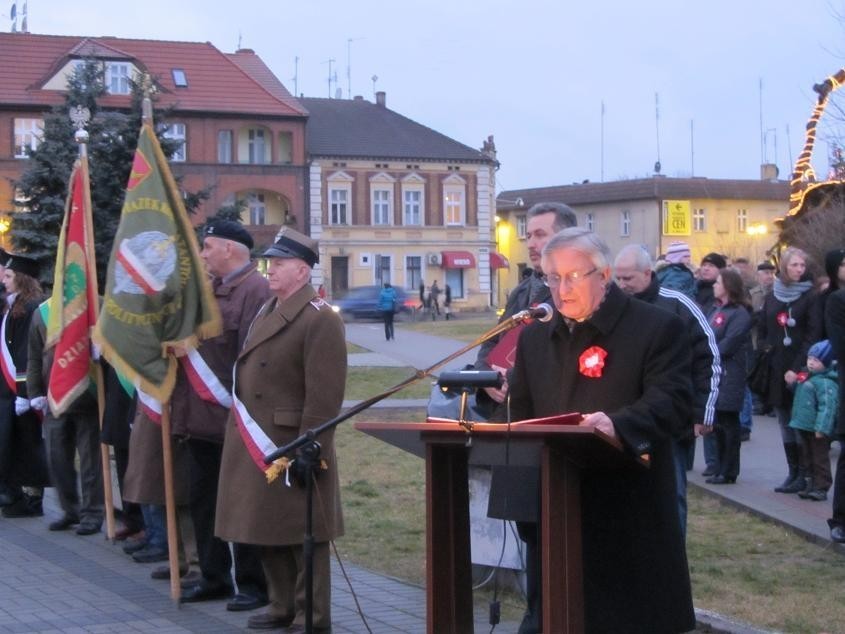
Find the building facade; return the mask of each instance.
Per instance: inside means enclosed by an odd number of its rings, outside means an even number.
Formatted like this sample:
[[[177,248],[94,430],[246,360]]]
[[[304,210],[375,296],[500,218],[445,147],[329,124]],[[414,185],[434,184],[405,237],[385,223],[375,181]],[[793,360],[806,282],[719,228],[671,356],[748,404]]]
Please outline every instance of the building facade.
[[[76,66],[90,59],[103,65],[107,94],[98,101],[102,109],[129,110],[131,82],[147,72],[156,84],[156,106],[169,111],[168,120],[155,122],[166,127],[166,135],[184,142],[171,161],[173,171],[188,192],[210,187],[211,195],[196,215],[197,223],[223,206],[240,202],[244,207],[242,218],[260,245],[270,243],[281,225],[288,224],[307,231],[306,219],[295,211],[306,207],[307,170],[305,144],[306,110],[293,98],[253,51],[245,49],[227,55],[208,43],[200,43],[42,35],[26,33],[0,33],[0,213],[24,212],[26,206],[17,201],[12,183],[25,169],[28,148],[37,148],[45,112],[63,103],[67,79]]]
[[[669,243],[678,240],[689,243],[694,265],[708,252],[722,253],[730,258],[745,257],[752,261],[760,261],[777,240],[774,221],[786,214],[789,204],[789,182],[774,180],[736,180],[655,176],[642,179],[504,191],[497,198],[497,242],[502,253],[514,263],[510,271],[504,272],[500,287],[502,294],[517,283],[521,272],[528,264],[525,236],[526,212],[534,203],[547,201],[567,203],[575,210],[579,224],[601,235],[614,253],[628,244],[641,244],[656,258],[665,251]]]
[[[344,293],[348,288],[390,282],[414,295],[422,284],[427,288],[436,281],[441,290],[449,285],[455,310],[486,308],[494,300],[496,268],[508,264],[495,252],[494,231],[495,171],[497,165],[492,137],[481,150],[473,149],[387,109],[385,93],[378,93],[375,104],[358,97],[352,100],[306,98],[301,101],[309,113],[307,150],[310,160],[309,197],[310,234],[320,240],[321,264],[318,280],[333,297]]]

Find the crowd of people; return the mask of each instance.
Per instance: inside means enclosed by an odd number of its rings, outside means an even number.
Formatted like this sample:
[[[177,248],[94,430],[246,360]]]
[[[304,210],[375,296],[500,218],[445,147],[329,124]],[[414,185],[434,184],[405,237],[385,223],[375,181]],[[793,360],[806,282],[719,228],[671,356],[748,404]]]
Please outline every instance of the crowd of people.
[[[730,486],[741,476],[741,442],[751,436],[752,413],[775,415],[781,431],[787,476],[774,490],[813,501],[825,500],[834,486],[831,539],[845,543],[845,451],[832,478],[829,452],[832,440],[845,432],[838,359],[845,355],[845,248],[826,254],[823,277],[813,278],[809,255],[790,246],[776,264],[707,253],[694,268],[688,244],[674,241],[656,262],[645,247],[631,244],[613,255],[599,236],[577,226],[574,211],[560,203],[538,203],[527,212],[528,273],[509,295],[502,319],[538,303],[551,303],[557,310],[549,323],[534,323],[521,330],[511,368],[494,363],[498,337],[480,347],[475,368],[499,370],[503,386],[481,389],[475,399],[492,421],[515,420],[575,411],[583,413],[582,423],[618,440],[629,454],[647,458],[651,468],[592,474],[581,483],[586,631],[630,631],[630,623],[642,623],[650,633],[692,630],[694,619],[685,549],[687,472],[692,468],[696,439],[703,438],[707,483]],[[314,478],[320,510],[314,514],[313,631],[331,631],[329,542],[344,532],[332,433],[320,436],[319,477],[301,465],[308,463],[302,455],[286,465],[286,475],[269,484],[263,455],[339,414],[347,372],[343,322],[309,283],[320,253],[315,240],[286,227],[262,256],[269,261],[266,278],[251,259],[252,237],[239,223],[220,221],[206,228],[201,252],[223,319],[223,334],[200,343],[195,355],[183,356],[170,404],[179,532],[178,545],[183,602],[226,599],[230,611],[268,609],[247,619],[248,628],[303,632],[305,619],[304,559],[305,497],[299,482]],[[136,562],[164,562],[170,553],[164,523],[163,449],[156,405],[107,366],[105,412],[100,430],[95,396],[85,391],[60,418],[47,407],[46,390],[54,360],[44,338],[49,306],[38,283],[38,262],[19,254],[2,254],[5,294],[0,361],[0,505],[6,518],[42,515],[42,487],[55,486],[63,515],[47,527],[90,535],[100,532],[104,514],[100,441],[113,445],[123,509],[117,538],[125,541],[124,551]],[[542,632],[539,470],[521,466],[495,468],[491,485],[490,515],[515,520],[526,547],[527,607],[519,634]],[[420,305],[449,317],[452,290],[420,284]],[[387,340],[393,340],[396,291],[385,282],[379,298]],[[169,580],[169,567],[154,568],[152,577]]]

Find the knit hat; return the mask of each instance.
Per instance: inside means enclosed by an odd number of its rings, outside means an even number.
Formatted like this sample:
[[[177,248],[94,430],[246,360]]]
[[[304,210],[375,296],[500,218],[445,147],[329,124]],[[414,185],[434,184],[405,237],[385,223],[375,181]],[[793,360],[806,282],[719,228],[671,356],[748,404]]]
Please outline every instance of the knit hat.
[[[822,340],[812,345],[808,352],[808,357],[813,357],[822,362],[825,367],[828,367],[834,359],[834,352],[829,340]]]
[[[685,258],[691,258],[691,252],[688,244],[681,241],[676,241],[669,244],[665,257],[666,261],[672,263],[682,263]]]
[[[726,268],[727,264],[725,257],[715,252],[711,252],[704,256],[701,261],[702,266],[705,263],[709,263],[713,265],[720,270]]]
[[[757,271],[761,271],[766,270],[774,271],[777,269],[772,262],[768,261],[764,261],[757,265]]]

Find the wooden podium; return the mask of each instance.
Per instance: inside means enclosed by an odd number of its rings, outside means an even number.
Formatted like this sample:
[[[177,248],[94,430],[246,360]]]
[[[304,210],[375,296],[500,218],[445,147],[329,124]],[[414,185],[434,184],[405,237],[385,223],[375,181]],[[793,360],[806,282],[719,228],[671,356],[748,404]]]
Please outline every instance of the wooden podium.
[[[467,465],[492,465],[539,466],[541,470],[541,529],[543,620],[544,632],[576,634],[584,630],[581,542],[580,478],[583,471],[597,469],[639,468],[636,459],[624,453],[619,442],[594,429],[570,425],[473,423],[471,434],[456,422],[398,423],[360,422],[354,428],[426,459],[426,581],[428,634],[465,634],[473,632],[473,618]]]

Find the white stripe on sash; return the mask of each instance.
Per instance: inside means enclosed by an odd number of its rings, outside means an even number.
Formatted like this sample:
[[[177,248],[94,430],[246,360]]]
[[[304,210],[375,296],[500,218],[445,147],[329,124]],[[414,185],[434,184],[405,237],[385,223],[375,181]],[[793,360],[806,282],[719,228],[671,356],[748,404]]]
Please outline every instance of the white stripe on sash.
[[[226,389],[196,349],[192,347],[187,355],[179,358],[190,384],[202,400],[218,405],[227,409],[231,407],[233,403],[231,395]]]
[[[7,311],[2,320],[2,326],[0,326],[0,366],[2,369],[3,377],[13,394],[17,394],[17,388],[16,381],[17,375],[15,363],[8,348],[6,336],[6,328],[9,312]]]
[[[138,403],[141,407],[145,415],[153,422],[158,425],[161,425],[162,413],[162,403],[136,386],[136,390],[138,397]]]

